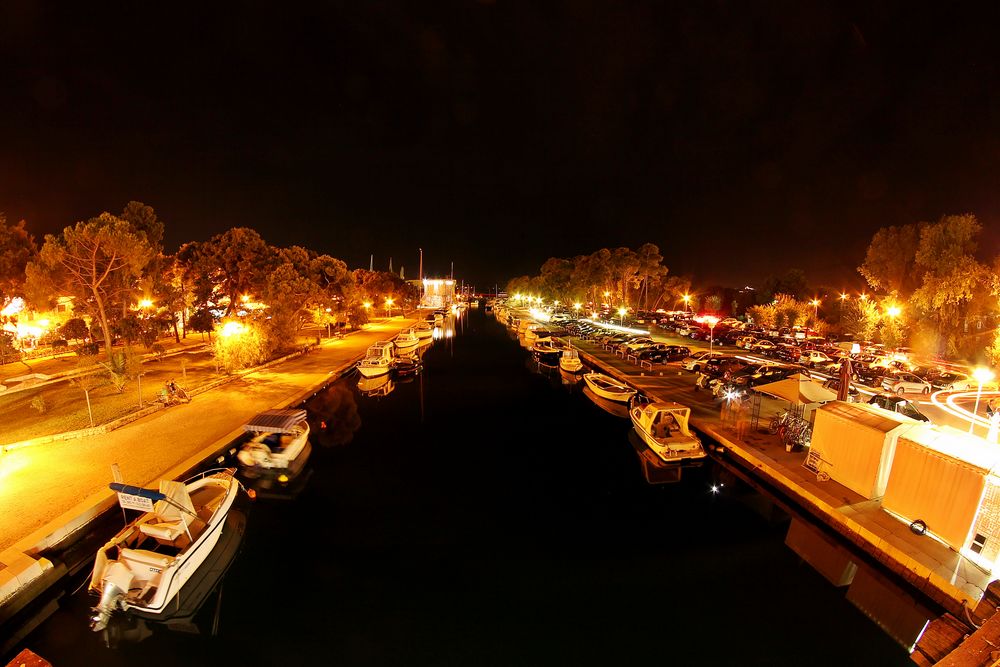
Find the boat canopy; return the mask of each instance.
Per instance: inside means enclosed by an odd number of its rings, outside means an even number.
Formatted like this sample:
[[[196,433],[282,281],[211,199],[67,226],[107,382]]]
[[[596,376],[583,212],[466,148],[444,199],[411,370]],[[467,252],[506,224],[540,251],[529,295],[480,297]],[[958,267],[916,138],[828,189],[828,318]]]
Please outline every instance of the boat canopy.
[[[296,424],[306,420],[307,415],[305,409],[275,409],[262,412],[254,417],[244,426],[244,430],[250,432],[286,433],[294,433]]]
[[[113,491],[141,497],[153,501],[159,501],[164,500],[167,496],[162,492],[117,482],[113,482],[109,484],[109,488]]]

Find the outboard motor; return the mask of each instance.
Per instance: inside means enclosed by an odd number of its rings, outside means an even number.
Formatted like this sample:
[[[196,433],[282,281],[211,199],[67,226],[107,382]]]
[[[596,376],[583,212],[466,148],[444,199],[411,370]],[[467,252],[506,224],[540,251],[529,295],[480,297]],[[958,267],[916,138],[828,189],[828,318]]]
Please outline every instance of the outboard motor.
[[[104,586],[99,604],[93,608],[94,614],[91,619],[91,631],[98,632],[104,630],[107,626],[112,614],[119,606],[119,601],[124,596],[125,592],[112,581],[106,581]]]

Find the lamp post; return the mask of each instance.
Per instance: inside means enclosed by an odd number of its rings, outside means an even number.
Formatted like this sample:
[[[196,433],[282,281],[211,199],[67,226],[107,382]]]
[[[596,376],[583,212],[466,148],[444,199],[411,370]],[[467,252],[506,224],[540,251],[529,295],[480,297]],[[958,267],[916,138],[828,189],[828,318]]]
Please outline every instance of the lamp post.
[[[820,300],[815,298],[809,303],[814,306],[814,324],[818,317],[818,305],[820,304]]]
[[[994,378],[994,374],[990,369],[979,367],[974,370],[972,374],[978,385],[975,405],[972,418],[970,421],[969,433],[972,434],[975,424],[975,419],[977,418],[983,384]]]
[[[623,307],[618,308],[618,313],[620,316],[620,326],[624,327],[623,326],[623,322],[624,316],[627,312],[627,309]]]
[[[385,302],[387,313],[387,317],[391,319],[391,309],[394,301],[392,297],[386,297]]]
[[[690,309],[691,295],[686,293],[682,296],[682,299],[685,305],[685,310],[689,311],[690,313]]]
[[[718,322],[720,318],[713,316],[706,316],[702,318],[702,323],[707,323],[710,329],[710,356],[714,354],[714,328]]]

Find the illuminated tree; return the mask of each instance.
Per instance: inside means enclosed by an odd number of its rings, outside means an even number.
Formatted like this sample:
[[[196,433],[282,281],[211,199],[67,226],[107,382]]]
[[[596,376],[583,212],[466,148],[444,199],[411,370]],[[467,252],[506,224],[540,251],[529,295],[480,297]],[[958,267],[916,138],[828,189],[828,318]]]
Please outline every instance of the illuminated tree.
[[[258,323],[250,323],[246,324],[230,321],[223,326],[213,344],[213,350],[215,358],[220,368],[228,374],[241,369],[253,367],[265,361],[268,355],[268,347],[266,337]]]
[[[919,223],[901,226],[892,226],[878,230],[875,234],[866,252],[865,260],[858,270],[872,289],[907,298],[919,284],[920,280],[916,257],[922,229],[927,223]]]
[[[79,303],[89,304],[101,329],[106,354],[110,359],[112,342],[109,311],[124,284],[135,283],[154,253],[144,233],[134,229],[130,223],[108,213],[103,213],[99,216],[64,229],[60,236],[48,235],[36,261],[31,262],[26,266],[27,281],[31,287],[30,292],[36,294],[70,294],[76,296]]]
[[[244,294],[258,294],[262,292],[267,276],[275,266],[275,252],[253,229],[237,227],[213,237],[199,247],[195,261],[199,268],[215,287],[219,295],[228,299],[228,306],[225,316],[232,315],[240,301],[240,296]]]
[[[959,338],[967,327],[970,319],[984,315],[988,309],[995,307],[995,300],[992,296],[997,281],[996,274],[974,257],[981,226],[973,215],[943,216],[938,223],[926,225],[921,228],[920,241],[915,257],[917,269],[922,275],[920,287],[911,295],[911,303],[926,321],[934,322],[938,335],[937,348],[954,355],[959,347]]]
[[[59,331],[61,336],[66,339],[71,340],[82,340],[87,338],[89,334],[89,330],[83,318],[75,317],[66,321]]]
[[[269,306],[271,343],[276,347],[292,344],[295,335],[306,323],[317,320],[316,313],[339,309],[353,288],[354,280],[345,263],[328,255],[320,255],[298,246],[277,251],[278,265],[269,275],[265,284],[264,297]]]

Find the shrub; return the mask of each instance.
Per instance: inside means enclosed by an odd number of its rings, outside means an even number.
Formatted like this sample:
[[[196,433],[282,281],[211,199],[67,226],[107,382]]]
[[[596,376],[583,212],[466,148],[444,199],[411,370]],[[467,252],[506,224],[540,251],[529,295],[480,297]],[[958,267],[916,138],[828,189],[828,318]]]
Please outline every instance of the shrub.
[[[52,342],[52,347],[54,350],[59,349],[68,349],[68,341],[64,339],[57,339]]]
[[[83,357],[91,357],[100,353],[100,345],[96,342],[92,342],[83,344],[77,347],[75,351],[78,356]]]

